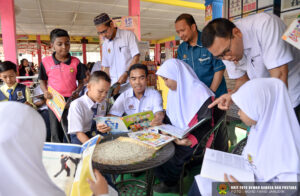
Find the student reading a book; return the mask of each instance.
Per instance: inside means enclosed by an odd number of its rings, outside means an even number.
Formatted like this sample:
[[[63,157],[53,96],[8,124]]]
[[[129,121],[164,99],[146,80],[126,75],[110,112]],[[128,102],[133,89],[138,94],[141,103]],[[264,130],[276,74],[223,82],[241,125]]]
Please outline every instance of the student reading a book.
[[[71,137],[71,143],[77,144],[81,144],[89,140],[89,139],[97,134],[104,134],[110,131],[110,127],[104,124],[96,124],[96,121],[92,119],[97,116],[105,116],[107,107],[105,99],[107,94],[110,87],[111,80],[109,76],[105,72],[101,71],[95,71],[91,76],[87,85],[88,90],[84,95],[77,99],[71,102],[68,115],[68,132]]]
[[[28,105],[33,106],[32,100],[29,88],[24,85],[19,83],[16,81],[17,71],[17,66],[13,63],[10,61],[3,61],[5,62],[0,62],[0,79],[2,79],[4,83],[5,84],[0,87],[0,101],[15,101],[28,104]]]
[[[62,196],[66,194],[54,184],[49,177],[42,161],[42,153],[46,132],[45,124],[40,114],[30,107],[26,105],[15,102],[2,102],[0,105],[0,116],[1,120],[0,133],[0,151],[1,155],[0,170],[0,194],[6,196],[10,195],[51,196]],[[108,193],[112,193],[113,196],[118,194],[108,185],[104,178],[99,172],[95,171],[96,182],[94,182],[90,179],[89,181],[91,189],[96,196],[108,196]]]
[[[238,91],[232,95],[232,99],[236,105],[240,108],[238,114],[240,118],[246,125],[251,126],[246,145],[243,150],[242,155],[249,164],[254,174],[254,178],[256,182],[299,182],[300,178],[300,129],[286,86],[281,80],[274,78],[260,78],[248,81],[244,85],[240,87]],[[198,186],[194,186],[194,190],[198,188],[202,195],[210,195],[211,188],[207,186],[209,179],[201,177]],[[224,181],[237,182],[234,173],[224,174]]]
[[[40,86],[43,92],[46,99],[51,99],[53,98],[52,94],[48,91],[48,86],[50,86],[65,98],[65,102],[71,97],[77,97],[83,85],[83,79],[85,78],[85,74],[83,70],[83,65],[78,58],[71,56],[69,52],[70,48],[70,38],[67,31],[60,29],[55,29],[51,31],[50,36],[51,46],[55,52],[50,56],[43,58],[39,71],[39,76]],[[49,110],[49,114],[51,134],[51,142],[63,142],[63,130],[61,125],[54,113],[50,108]],[[77,85],[76,81],[78,81],[78,85]]]
[[[146,65],[140,64],[135,64],[130,67],[128,72],[131,88],[122,93],[117,99],[110,110],[108,114],[115,116],[123,116],[124,114],[129,115],[147,111],[152,111],[154,115],[154,118],[150,124],[152,126],[161,125],[163,120],[164,114],[162,104],[162,99],[160,93],[157,91],[148,87],[147,86],[147,82],[148,70]]]
[[[213,92],[203,83],[199,80],[197,76],[189,65],[182,61],[177,59],[168,59],[157,72],[157,75],[161,76],[169,90],[168,93],[166,114],[171,124],[174,126],[185,130],[192,126],[205,117],[212,118],[212,110],[206,107],[212,102]],[[204,134],[211,129],[212,123],[211,121],[207,121],[204,126],[201,126],[201,130],[197,129],[192,132],[183,139],[175,139],[175,155],[165,164],[155,169],[155,175],[157,176],[161,183],[154,186],[154,191],[162,193],[171,192],[178,192],[179,188],[178,183],[184,162],[191,157],[195,146]]]

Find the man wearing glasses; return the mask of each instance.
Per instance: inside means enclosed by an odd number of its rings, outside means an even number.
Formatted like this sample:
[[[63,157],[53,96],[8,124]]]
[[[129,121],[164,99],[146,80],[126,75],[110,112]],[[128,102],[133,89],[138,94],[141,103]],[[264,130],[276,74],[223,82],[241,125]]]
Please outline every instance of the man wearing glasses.
[[[222,59],[226,67],[229,77],[237,80],[233,91],[220,97],[213,102],[209,107],[216,105],[221,109],[227,110],[231,104],[231,94],[238,90],[246,81],[256,78],[269,77],[279,78],[287,85],[292,103],[299,122],[300,114],[300,51],[290,45],[281,39],[286,27],[282,20],[273,14],[260,13],[255,15],[244,18],[235,23],[223,18],[216,19],[210,22],[203,30],[201,39],[204,46],[217,58]]]
[[[192,15],[188,14],[180,14],[175,21],[175,28],[177,33],[184,42],[180,44],[177,52],[178,54],[177,58],[184,61],[192,67],[199,79],[201,81],[207,85],[215,94],[217,98],[218,97],[227,92],[227,88],[223,74],[224,74],[225,66],[221,60],[214,59],[212,55],[207,49],[202,46],[201,39],[201,33],[198,29],[194,19]]]
[[[102,13],[94,18],[94,24],[96,27],[98,35],[104,38],[104,41],[102,47],[102,60],[101,69],[107,73],[111,78],[113,84],[117,82],[120,84],[126,84],[128,76],[127,72],[130,66],[139,62],[139,57],[140,57],[137,40],[133,32],[119,29],[114,26],[113,22],[106,13]],[[125,91],[129,86],[129,84],[125,85],[122,85],[120,92]]]

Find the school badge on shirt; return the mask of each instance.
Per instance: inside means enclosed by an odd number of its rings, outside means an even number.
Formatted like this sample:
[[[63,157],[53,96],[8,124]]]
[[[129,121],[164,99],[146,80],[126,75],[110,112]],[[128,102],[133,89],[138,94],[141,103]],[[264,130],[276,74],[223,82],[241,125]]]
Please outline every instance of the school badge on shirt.
[[[108,50],[108,53],[112,52],[111,51],[110,47]]]
[[[187,55],[185,53],[183,56],[183,59],[186,59],[187,57]]]
[[[22,91],[18,91],[16,92],[17,96],[17,100],[24,99],[24,95],[23,95]]]
[[[127,107],[131,110],[135,109],[134,108],[134,104],[133,106],[132,104]]]
[[[70,68],[70,72],[73,73],[74,71],[74,69],[72,68]]]

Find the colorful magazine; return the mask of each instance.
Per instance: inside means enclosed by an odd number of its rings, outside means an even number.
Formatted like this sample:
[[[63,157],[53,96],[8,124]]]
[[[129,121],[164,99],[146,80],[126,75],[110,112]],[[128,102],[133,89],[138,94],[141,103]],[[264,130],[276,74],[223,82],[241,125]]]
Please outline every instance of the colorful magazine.
[[[53,143],[45,143],[43,150],[43,162],[49,176],[54,183],[60,188],[65,191],[66,196],[90,196],[93,194],[89,187],[87,180],[89,178],[95,180],[95,178],[92,167],[92,156],[97,143],[101,140],[101,136],[97,135],[86,142],[82,145],[71,144]]]
[[[47,99],[46,103],[47,105],[53,112],[56,116],[59,121],[61,120],[61,117],[65,107],[66,103],[64,97],[60,94],[54,89],[50,86],[48,86],[48,91],[52,94],[53,98],[51,99]]]
[[[154,116],[152,111],[145,111],[147,112],[143,112],[130,115],[122,117],[109,116],[105,117],[100,117],[100,116],[93,119],[98,123],[102,123],[105,124],[111,128],[111,132],[112,134],[128,132],[131,130],[133,132],[137,131],[142,130],[145,128],[150,127],[150,122],[153,120]]]
[[[128,137],[130,137],[144,143],[156,148],[159,148],[174,140],[176,138],[158,133],[157,134],[155,129],[153,132],[151,128],[148,129],[144,131],[140,131],[127,134],[130,136]]]

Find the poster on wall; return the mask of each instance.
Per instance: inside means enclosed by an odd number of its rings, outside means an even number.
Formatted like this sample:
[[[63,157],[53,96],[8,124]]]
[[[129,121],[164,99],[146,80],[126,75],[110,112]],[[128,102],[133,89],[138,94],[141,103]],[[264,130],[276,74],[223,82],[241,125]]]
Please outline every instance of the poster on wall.
[[[258,3],[258,9],[270,6],[273,6],[273,0],[259,0]]]
[[[300,8],[300,0],[281,0],[281,11],[284,11],[297,8]],[[299,10],[298,11],[299,13]]]
[[[149,41],[140,41],[139,43],[138,41],[138,46],[140,53],[140,61],[150,61],[149,50]]]
[[[229,17],[233,17],[241,14],[241,2],[242,4],[241,0],[230,0],[229,3]]]
[[[243,0],[243,13],[246,13],[256,10],[256,0]]]
[[[121,29],[128,30],[129,30],[135,33],[135,34],[138,39],[138,16],[125,16],[116,18],[111,19],[113,20],[115,26]]]
[[[211,5],[207,5],[205,8],[205,21],[206,23],[212,20],[212,5],[210,4]]]

